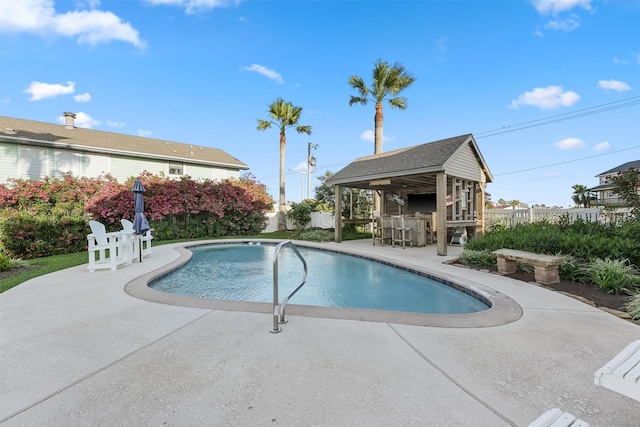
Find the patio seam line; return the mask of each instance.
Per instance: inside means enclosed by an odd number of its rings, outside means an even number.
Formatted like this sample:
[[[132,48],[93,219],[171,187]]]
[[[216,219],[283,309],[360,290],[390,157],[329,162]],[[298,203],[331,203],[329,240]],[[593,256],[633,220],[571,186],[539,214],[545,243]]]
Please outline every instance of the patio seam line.
[[[215,310],[208,310],[207,312],[183,325],[150,342],[147,344],[132,351],[76,380],[65,386],[41,398],[21,409],[0,419],[0,424],[1,424],[27,411],[75,386],[96,375],[121,362],[135,354],[167,338],[173,334],[187,327],[206,316],[212,313]]]
[[[468,395],[497,416],[513,427],[518,427],[518,425],[499,412],[486,402],[465,387],[435,363],[415,346],[406,338],[390,323],[386,323],[389,328],[423,359],[455,385]]]

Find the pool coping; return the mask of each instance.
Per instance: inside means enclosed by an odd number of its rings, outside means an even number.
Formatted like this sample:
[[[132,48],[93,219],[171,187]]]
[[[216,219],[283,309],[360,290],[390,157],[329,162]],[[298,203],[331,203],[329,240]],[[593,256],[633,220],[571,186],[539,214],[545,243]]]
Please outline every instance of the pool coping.
[[[516,301],[496,290],[484,285],[452,274],[434,271],[425,266],[404,262],[368,252],[362,253],[355,250],[336,247],[327,248],[326,244],[315,242],[291,240],[293,244],[300,247],[306,247],[361,257],[448,281],[464,288],[463,292],[479,296],[491,304],[488,309],[480,312],[465,314],[431,314],[378,310],[298,305],[292,302],[287,305],[287,316],[297,316],[378,322],[434,327],[457,328],[472,328],[500,326],[514,322],[522,317],[522,308]],[[226,239],[224,240],[207,240],[177,244],[172,248],[180,254],[177,259],[162,267],[134,279],[125,285],[124,290],[129,296],[156,303],[202,309],[233,311],[241,311],[270,314],[274,312],[273,303],[236,301],[185,296],[158,291],[149,287],[149,283],[165,276],[188,262],[192,256],[192,252],[187,248],[201,245],[259,242],[277,244],[287,240],[273,239]]]

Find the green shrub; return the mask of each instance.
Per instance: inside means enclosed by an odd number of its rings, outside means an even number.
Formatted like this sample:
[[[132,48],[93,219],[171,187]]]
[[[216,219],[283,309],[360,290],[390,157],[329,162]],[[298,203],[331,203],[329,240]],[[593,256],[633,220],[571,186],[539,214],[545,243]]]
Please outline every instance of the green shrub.
[[[524,272],[531,274],[532,274],[535,272],[535,268],[533,265],[521,262],[518,262],[517,265],[517,269]]]
[[[618,293],[631,290],[633,283],[633,274],[634,270],[633,266],[629,265],[628,260],[615,260],[608,258],[603,259],[597,259],[592,262],[589,267],[590,276],[590,280],[597,286],[608,293]]]
[[[287,212],[287,216],[292,219],[295,224],[300,228],[304,228],[310,223],[311,219],[312,206],[305,201],[299,203],[291,202],[291,209]]]
[[[28,264],[26,262],[18,258],[10,258],[5,252],[0,250],[0,272],[7,271],[13,268]]]
[[[85,216],[59,216],[54,214],[44,213],[32,214],[26,211],[20,211],[10,216],[0,224],[0,232],[5,250],[10,257],[29,259],[59,254],[84,251],[87,245],[86,236],[88,232],[88,222]]]
[[[311,241],[328,242],[334,240],[334,232],[326,230],[317,229],[315,230],[304,230],[296,234],[295,238],[299,240]]]
[[[564,259],[558,268],[559,275],[561,279],[579,283],[588,283],[590,274],[587,264],[578,262],[580,261],[575,256],[568,254],[556,254]]]
[[[104,223],[108,231],[121,230],[120,219],[132,219],[134,214],[132,188],[134,177],[121,184],[111,177],[91,178],[75,178],[69,173],[59,179],[25,180],[10,180],[10,185],[0,184],[0,245],[4,246],[9,256],[29,259],[58,254],[80,252],[86,249],[86,236],[89,232],[88,219],[95,219]],[[207,180],[196,181],[186,177],[176,180],[143,172],[141,179],[145,187],[145,213],[154,231],[154,241],[260,234],[267,222],[265,212],[272,207],[273,202],[265,188],[250,176],[217,181]]]
[[[600,258],[627,259],[630,264],[640,265],[640,224],[630,221],[624,222],[619,225],[608,225],[580,220],[573,223],[552,224],[545,221],[519,224],[510,228],[495,228],[481,236],[473,238],[464,246],[469,249],[493,251],[502,248],[515,249],[544,254],[567,254],[576,258],[579,263],[586,264],[592,259]]]
[[[627,313],[635,320],[640,320],[640,292],[637,292],[632,298],[624,307]]]
[[[490,251],[484,250],[475,250],[469,249],[465,247],[458,260],[460,263],[471,266],[483,268],[489,268],[496,265],[496,258]]]

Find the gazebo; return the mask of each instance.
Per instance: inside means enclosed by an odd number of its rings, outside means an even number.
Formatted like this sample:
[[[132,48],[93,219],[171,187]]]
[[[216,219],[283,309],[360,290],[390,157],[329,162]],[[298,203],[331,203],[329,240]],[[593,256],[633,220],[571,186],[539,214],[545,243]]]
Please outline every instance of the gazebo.
[[[438,255],[447,255],[448,229],[459,229],[464,227],[470,234],[481,234],[484,230],[484,222],[485,190],[486,184],[492,182],[492,176],[472,134],[467,134],[459,136],[364,157],[357,159],[328,179],[327,184],[334,185],[336,195],[340,194],[343,187],[373,190],[380,195],[380,214],[388,214],[412,216],[423,214],[433,215],[436,232],[437,250]],[[335,242],[341,242],[343,220],[340,214],[335,214]],[[342,212],[342,201],[340,197],[336,197],[335,213]]]

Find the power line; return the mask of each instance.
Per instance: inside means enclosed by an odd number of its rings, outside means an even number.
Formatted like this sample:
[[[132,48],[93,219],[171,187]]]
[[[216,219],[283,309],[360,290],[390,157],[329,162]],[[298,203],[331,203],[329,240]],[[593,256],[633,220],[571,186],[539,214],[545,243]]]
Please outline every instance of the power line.
[[[620,100],[585,108],[570,112],[555,115],[539,119],[529,121],[513,125],[507,125],[500,128],[485,131],[474,134],[475,139],[479,139],[526,129],[572,119],[605,112],[618,109],[630,107],[636,105],[640,105],[640,95]],[[571,163],[609,155],[633,149],[640,148],[640,145],[628,148],[573,160],[552,164],[498,174],[493,176],[500,176],[518,173]],[[345,165],[351,163],[350,161],[344,161],[322,166],[318,165],[318,170],[326,170],[332,167]]]
[[[633,97],[608,103],[582,109],[567,113],[560,114],[540,119],[529,121],[514,125],[508,125],[501,128],[475,133],[474,134],[475,138],[479,139],[511,132],[558,122],[577,118],[609,111],[617,109],[624,108],[640,104],[640,96]]]
[[[493,175],[495,176],[500,176],[513,174],[535,170],[541,169],[549,167],[561,165],[590,159],[600,157],[617,153],[634,149],[640,148],[640,146],[636,146],[627,148],[619,150],[591,156],[581,158],[562,162],[541,166],[525,169],[498,174]]]

